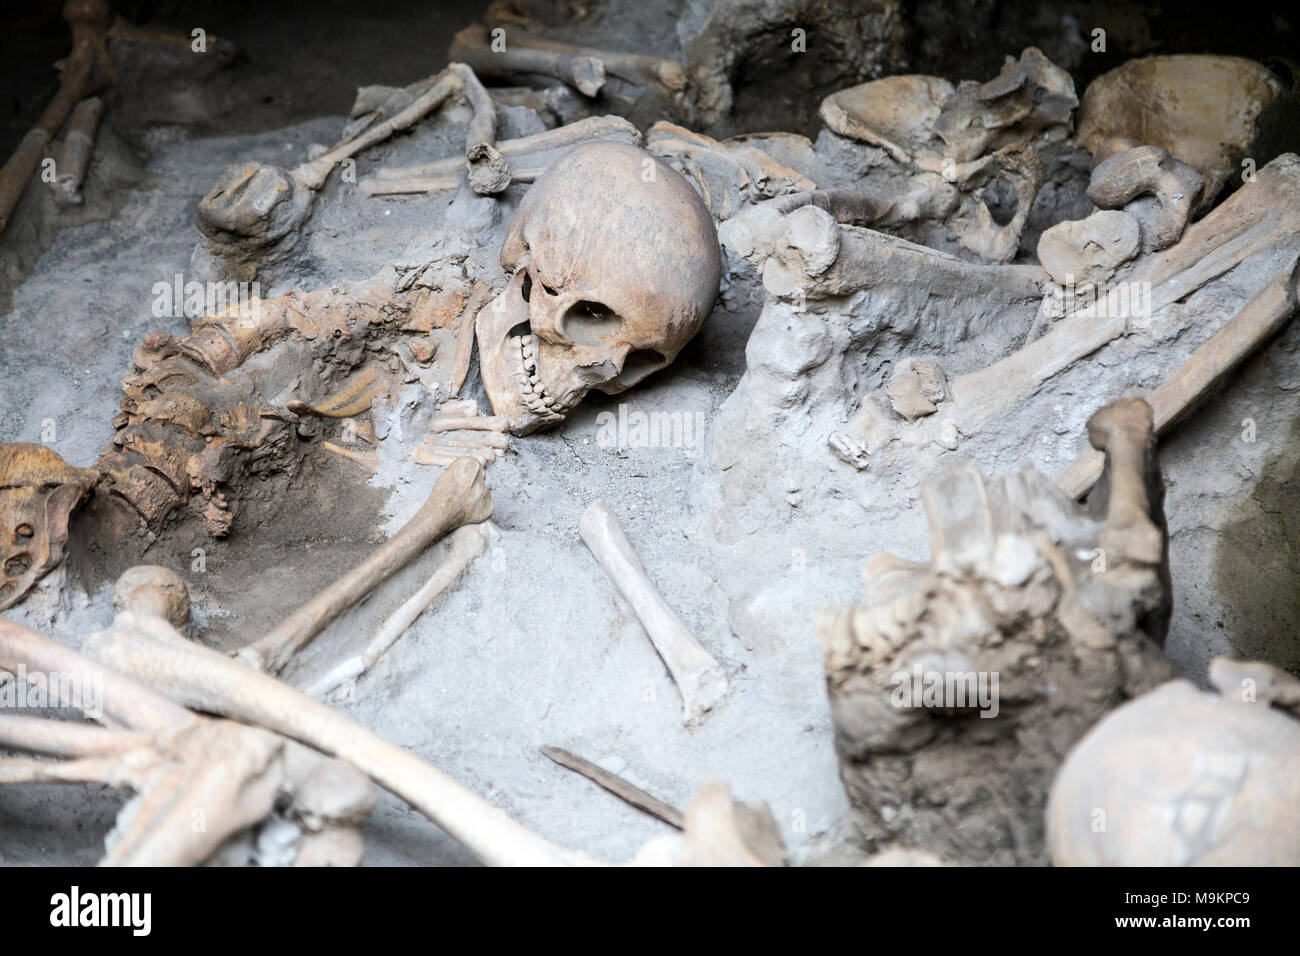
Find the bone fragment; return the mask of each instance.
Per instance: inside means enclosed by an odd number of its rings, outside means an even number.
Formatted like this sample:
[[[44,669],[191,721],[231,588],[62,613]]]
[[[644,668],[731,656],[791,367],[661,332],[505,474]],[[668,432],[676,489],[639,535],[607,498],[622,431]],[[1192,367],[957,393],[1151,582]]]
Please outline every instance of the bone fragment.
[[[724,698],[728,682],[719,664],[697,641],[656,589],[618,523],[612,510],[605,502],[597,501],[586,510],[580,522],[581,536],[615,586],[632,607],[679,689],[682,698],[685,723],[694,723]]]
[[[390,137],[394,132],[407,129],[443,105],[447,99],[463,88],[461,79],[450,71],[445,73],[424,93],[408,106],[383,122],[369,128],[359,135],[338,145],[315,159],[295,167],[292,175],[311,189],[316,191],[323,185],[331,170],[342,160]]]
[[[459,78],[462,91],[472,108],[473,115],[469,126],[465,159],[470,187],[476,194],[493,195],[504,190],[511,182],[510,166],[495,145],[497,118],[495,104],[471,69],[460,63],[451,63],[447,69]]]
[[[633,124],[615,114],[596,117],[589,117],[561,127],[497,143],[496,147],[504,157],[545,152],[562,149],[594,141],[615,141],[640,146],[641,140],[640,133]],[[459,157],[449,157],[435,162],[403,167],[385,167],[375,171],[374,178],[378,180],[393,180],[454,175],[463,167]]]
[[[416,176],[399,179],[367,179],[360,183],[361,192],[367,196],[418,194],[454,190],[460,188],[461,182],[460,173],[443,173],[435,175]],[[545,170],[544,166],[530,168],[513,168],[508,171],[506,185],[515,184],[529,184],[535,181]]]
[[[481,24],[472,24],[455,36],[449,52],[450,59],[464,63],[482,77],[498,77],[531,74],[550,76],[574,87],[588,97],[594,97],[605,84],[605,67],[601,60],[594,57],[534,48],[521,44],[513,37],[505,50],[498,52],[492,50],[488,41],[487,29]]]
[[[274,673],[280,671],[294,653],[308,643],[331,622],[366,596],[377,586],[409,563],[435,541],[456,528],[486,520],[492,514],[492,503],[485,486],[482,466],[471,458],[452,463],[438,479],[426,502],[405,526],[356,567],[324,589],[267,635],[240,651],[239,658],[249,666]]]
[[[306,692],[312,697],[323,698],[338,687],[368,671],[391,646],[396,643],[422,613],[450,588],[484,551],[485,543],[483,532],[477,526],[464,526],[448,535],[449,549],[444,559],[433,572],[426,583],[414,593],[386,620],[360,653],[347,657],[310,685]]]
[[[130,568],[120,576],[114,587],[112,597],[115,613],[126,611],[139,615],[150,615],[161,617],[178,630],[189,620],[191,605],[188,589],[182,578],[170,569],[155,565],[141,565]]]
[[[129,632],[120,628],[93,636],[86,645],[88,655],[124,674],[130,674],[194,709],[234,718],[273,731],[351,763],[378,784],[412,805],[488,865],[590,865],[596,861],[554,844],[530,830],[447,775],[326,706],[270,676],[205,647],[178,640],[165,640],[144,629]]]
[[[379,471],[379,458],[377,452],[366,450],[351,449],[331,441],[324,441],[321,446],[326,450],[349,460],[368,471],[375,472]]]
[[[15,151],[0,170],[0,233],[4,229],[53,138],[76,105],[105,84],[111,74],[111,66],[106,49],[105,34],[110,8],[104,0],[69,0],[64,4],[63,17],[70,25],[73,39],[72,52],[61,64],[60,88],[35,125],[24,137]]]
[[[680,830],[684,828],[685,817],[681,811],[661,801],[617,775],[605,770],[597,765],[564,749],[551,746],[542,746],[540,752],[561,766],[580,774],[631,805]]]
[[[70,119],[62,148],[55,162],[56,179],[53,185],[56,199],[63,205],[77,205],[82,203],[81,188],[91,159],[95,139],[103,108],[102,101],[96,97],[91,97],[80,102],[74,110]]]
[[[1172,375],[1146,398],[1153,410],[1155,434],[1160,435],[1201,400],[1225,376],[1284,327],[1297,308],[1297,273],[1300,269],[1300,258],[1284,268],[1263,290],[1191,355]],[[1054,483],[1065,493],[1076,498],[1083,496],[1099,480],[1104,462],[1103,452],[1093,449],[1082,454],[1054,477]]]
[[[332,418],[348,418],[369,410],[376,396],[384,387],[381,377],[381,369],[375,365],[368,365],[354,376],[341,390],[317,403],[311,404],[296,400],[289,401],[285,407],[299,416],[314,416]]]

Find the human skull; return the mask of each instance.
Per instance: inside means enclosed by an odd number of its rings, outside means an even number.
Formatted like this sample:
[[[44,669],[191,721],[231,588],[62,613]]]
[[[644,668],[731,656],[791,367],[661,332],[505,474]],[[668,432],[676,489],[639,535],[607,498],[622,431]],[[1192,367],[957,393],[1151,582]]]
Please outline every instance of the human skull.
[[[624,144],[600,143],[578,147],[553,164],[531,188],[510,225],[501,253],[501,265],[514,275],[503,292],[476,315],[482,377],[495,414],[506,419],[511,432],[523,434],[558,423],[592,388],[616,395],[669,364],[710,314],[720,287],[720,253],[714,223],[703,201],[680,174],[649,153]]]
[[[70,515],[87,491],[99,479],[96,471],[70,466],[54,451],[37,444],[12,443],[0,445],[0,610],[10,607],[23,598],[35,583],[62,560]]]
[[[1054,781],[1045,816],[1048,842],[1053,864],[1079,866],[1300,865],[1300,776],[1294,771],[1300,759],[1300,722],[1277,705],[1299,701],[1300,682],[1267,664],[1215,660],[1210,676],[1219,693],[1201,690],[1185,681],[1173,681],[1111,712],[1072,748]]]

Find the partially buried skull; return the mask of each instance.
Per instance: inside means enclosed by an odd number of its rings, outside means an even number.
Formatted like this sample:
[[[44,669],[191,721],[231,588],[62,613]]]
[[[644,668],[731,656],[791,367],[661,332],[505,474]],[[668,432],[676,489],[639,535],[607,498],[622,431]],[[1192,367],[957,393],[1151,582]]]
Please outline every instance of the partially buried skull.
[[[27,594],[36,582],[62,560],[71,513],[98,479],[98,472],[69,466],[57,453],[40,445],[24,443],[0,444],[0,610],[10,607]]]
[[[495,414],[506,419],[511,432],[522,434],[557,424],[592,389],[615,395],[668,365],[700,327],[715,303],[720,280],[720,254],[714,223],[703,201],[681,175],[645,151],[623,144],[601,143],[576,148],[552,165],[529,190],[507,232],[500,263],[514,275],[502,293],[477,314],[476,329],[483,381]]]

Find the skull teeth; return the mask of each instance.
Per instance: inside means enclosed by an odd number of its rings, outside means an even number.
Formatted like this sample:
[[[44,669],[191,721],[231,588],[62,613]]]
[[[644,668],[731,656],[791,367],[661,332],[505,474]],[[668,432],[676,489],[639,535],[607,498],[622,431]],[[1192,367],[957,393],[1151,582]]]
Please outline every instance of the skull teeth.
[[[518,351],[520,363],[519,369],[513,377],[524,405],[537,416],[550,421],[562,420],[567,409],[563,404],[547,395],[540,383],[540,378],[537,367],[537,339],[533,334],[517,336],[511,338],[511,346]]]

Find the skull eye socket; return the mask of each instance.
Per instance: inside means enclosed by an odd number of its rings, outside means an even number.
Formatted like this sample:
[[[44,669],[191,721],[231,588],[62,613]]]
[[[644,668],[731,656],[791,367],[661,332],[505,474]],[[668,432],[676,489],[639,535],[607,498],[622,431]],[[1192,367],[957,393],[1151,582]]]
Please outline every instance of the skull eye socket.
[[[581,300],[569,307],[564,316],[562,324],[562,333],[569,339],[577,344],[591,346],[599,345],[619,328],[622,322],[621,318],[609,308],[598,302],[587,300]]]
[[[628,353],[617,379],[618,383],[624,386],[633,386],[652,373],[664,367],[669,362],[665,355],[651,349],[640,349]]]

